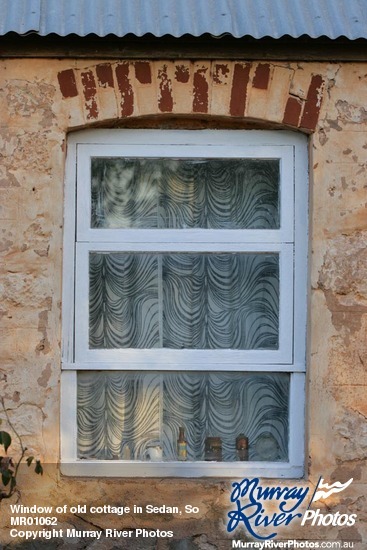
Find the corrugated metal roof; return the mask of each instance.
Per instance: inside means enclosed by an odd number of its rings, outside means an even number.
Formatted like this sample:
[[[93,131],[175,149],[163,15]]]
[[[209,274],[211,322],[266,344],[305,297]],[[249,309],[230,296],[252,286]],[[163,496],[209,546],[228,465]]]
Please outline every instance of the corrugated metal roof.
[[[234,37],[250,36],[258,39],[266,36],[276,38],[288,35],[295,38],[305,35],[314,38],[324,36],[334,39],[343,35],[352,40],[359,38],[367,38],[367,0],[0,0],[1,19],[0,24],[0,35],[13,31],[21,35],[31,32],[44,36],[54,33],[61,36],[72,34],[82,36],[94,34],[102,37],[111,34],[121,37],[131,33],[137,36],[142,36],[149,33],[157,37],[168,35],[180,37],[186,34],[198,36],[208,33],[214,36],[228,34]]]

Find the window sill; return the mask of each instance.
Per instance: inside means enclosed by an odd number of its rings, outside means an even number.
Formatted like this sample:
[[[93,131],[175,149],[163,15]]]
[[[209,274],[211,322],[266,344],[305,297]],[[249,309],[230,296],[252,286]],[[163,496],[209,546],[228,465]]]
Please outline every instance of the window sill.
[[[61,473],[67,476],[112,477],[128,478],[133,477],[166,477],[189,478],[211,477],[230,478],[256,477],[269,478],[301,478],[305,474],[303,465],[294,466],[286,462],[231,462],[221,463],[202,461],[204,462],[160,462],[105,460],[70,460],[61,462]]]

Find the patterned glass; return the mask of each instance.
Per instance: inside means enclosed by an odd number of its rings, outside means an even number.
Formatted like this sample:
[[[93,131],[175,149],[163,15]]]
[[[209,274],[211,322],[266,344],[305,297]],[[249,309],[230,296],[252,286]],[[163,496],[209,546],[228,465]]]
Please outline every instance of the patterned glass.
[[[91,160],[92,186],[92,203],[91,228],[147,228],[174,229],[189,228],[224,229],[279,229],[279,159],[174,159],[102,158],[96,157]]]
[[[77,400],[78,404],[78,457],[86,459],[152,460],[151,448],[162,450],[152,458],[167,461],[177,460],[177,443],[179,428],[183,426],[187,445],[187,460],[192,461],[208,460],[205,450],[207,437],[219,438],[221,454],[217,461],[234,461],[242,459],[236,448],[236,439],[241,434],[248,438],[248,461],[286,461],[288,457],[288,421],[289,373],[260,373],[146,372],[78,372]]]
[[[132,348],[211,349],[277,349],[279,328],[279,255],[275,253],[153,253],[91,252],[89,258],[89,345],[91,349]]]

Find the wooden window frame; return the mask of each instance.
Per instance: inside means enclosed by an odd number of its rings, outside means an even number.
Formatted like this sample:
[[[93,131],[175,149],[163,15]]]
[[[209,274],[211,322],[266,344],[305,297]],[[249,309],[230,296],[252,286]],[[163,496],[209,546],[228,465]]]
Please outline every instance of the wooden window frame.
[[[305,136],[283,131],[239,130],[121,130],[83,130],[69,136],[66,166],[65,193],[65,221],[64,238],[61,409],[61,470],[66,475],[133,477],[137,476],[214,477],[236,477],[246,475],[268,477],[302,477],[304,473],[304,440],[307,300],[308,202],[308,179],[307,140]],[[77,372],[84,370],[192,370],[263,372],[285,372],[290,374],[288,462],[150,462],[111,460],[81,460],[77,458]],[[280,307],[279,316],[279,350],[190,350],[88,349],[88,255],[90,251],[162,252],[279,252]],[[280,228],[275,230],[255,230],[160,229],[152,230],[90,229],[90,182],[90,158],[96,156],[164,157],[185,158],[280,158]]]

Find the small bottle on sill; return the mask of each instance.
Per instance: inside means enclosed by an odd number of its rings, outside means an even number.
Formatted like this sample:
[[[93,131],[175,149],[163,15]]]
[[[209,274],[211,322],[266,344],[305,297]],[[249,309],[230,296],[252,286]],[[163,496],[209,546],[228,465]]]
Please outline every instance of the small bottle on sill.
[[[248,461],[249,457],[248,443],[248,439],[242,432],[236,439],[236,448],[237,460],[242,461]]]
[[[187,459],[187,442],[185,438],[184,431],[184,427],[179,427],[179,436],[177,442],[177,448],[178,460],[182,461],[186,461]]]

